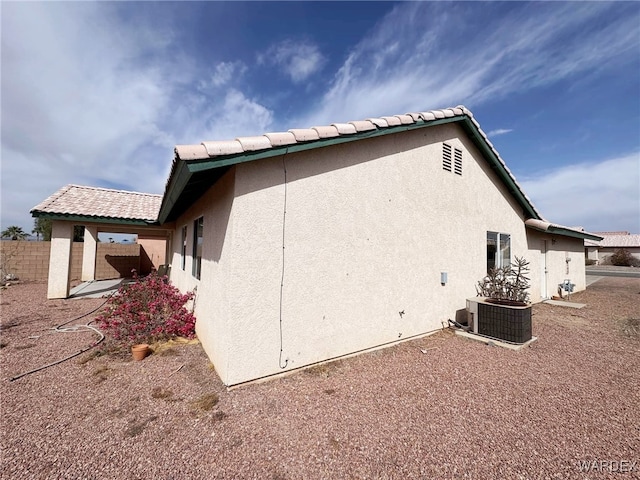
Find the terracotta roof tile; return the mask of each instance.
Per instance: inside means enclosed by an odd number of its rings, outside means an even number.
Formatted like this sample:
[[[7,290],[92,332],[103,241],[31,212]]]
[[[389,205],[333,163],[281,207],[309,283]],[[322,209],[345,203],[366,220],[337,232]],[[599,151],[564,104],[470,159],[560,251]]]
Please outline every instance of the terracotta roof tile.
[[[423,120],[426,121],[432,121],[436,119],[436,117],[433,112],[420,112],[420,114]]]
[[[266,133],[264,136],[268,138],[271,143],[273,147],[290,145],[296,143],[296,139],[292,132],[274,132],[272,133]]]
[[[242,144],[236,140],[232,140],[230,141],[223,141],[203,142],[202,144],[205,148],[208,153],[208,156],[218,156],[235,154],[244,152]]]
[[[389,127],[398,126],[402,124],[401,120],[396,116],[382,116],[384,117],[380,117],[387,122]]]
[[[304,129],[291,129],[289,130],[294,136],[297,141],[302,142],[317,140],[320,138],[317,130],[310,128]]]
[[[56,192],[32,209],[32,212],[62,215],[70,215],[116,219],[139,220],[153,222],[157,220],[162,199],[161,195],[134,192],[76,185],[67,185]]]
[[[334,126],[338,131],[341,135],[349,135],[357,133],[356,127],[351,123],[335,123],[331,125]]]
[[[176,145],[174,150],[176,155],[186,160],[191,159],[200,159],[204,157],[208,157],[208,153],[206,148],[201,144],[196,145]]]
[[[241,144],[244,151],[254,151],[267,149],[272,148],[272,145],[269,138],[263,135],[258,136],[240,137],[235,139]]]
[[[317,131],[319,136],[319,138],[329,138],[338,137],[339,133],[336,127],[332,125],[330,126],[317,126],[312,128]]]
[[[365,120],[361,120],[363,121],[354,121],[348,122],[354,126],[357,132],[368,131],[377,129],[376,128],[376,127],[371,121]]]
[[[405,114],[403,115],[396,115],[396,116],[400,121],[402,125],[406,125],[415,123],[414,119],[409,115]]]
[[[387,121],[385,119],[381,118],[369,118],[367,119],[379,128],[387,128],[389,125]]]

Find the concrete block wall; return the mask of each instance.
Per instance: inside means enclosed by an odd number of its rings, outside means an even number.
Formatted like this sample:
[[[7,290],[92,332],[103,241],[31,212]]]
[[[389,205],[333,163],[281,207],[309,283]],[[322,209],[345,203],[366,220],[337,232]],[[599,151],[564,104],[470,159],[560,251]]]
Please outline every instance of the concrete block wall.
[[[48,275],[50,248],[50,242],[12,241],[0,241],[0,263],[4,271],[16,275],[20,280],[37,281],[47,281]],[[97,247],[96,270],[96,279],[99,280],[126,277],[131,276],[131,269],[140,269],[140,244],[121,244],[99,243]],[[77,281],[81,279],[83,242],[73,242],[72,249],[70,280]]]
[[[133,268],[140,273],[148,273],[146,272],[140,272],[140,245],[136,244],[124,244],[98,243],[96,257],[96,280],[131,277]]]

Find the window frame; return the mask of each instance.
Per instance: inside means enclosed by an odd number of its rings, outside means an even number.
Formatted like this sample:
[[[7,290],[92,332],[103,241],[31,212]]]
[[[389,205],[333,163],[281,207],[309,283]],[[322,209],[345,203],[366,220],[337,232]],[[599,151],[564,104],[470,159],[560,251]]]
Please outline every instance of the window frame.
[[[509,267],[511,264],[511,234],[501,232],[487,231],[486,239],[487,259],[487,273],[492,269],[496,269]],[[492,245],[493,241],[493,250],[491,249]]]
[[[181,268],[184,272],[186,269],[187,244],[188,240],[188,226],[184,225],[181,230],[182,234],[181,255]]]
[[[194,220],[193,225],[194,229],[193,234],[192,257],[192,276],[199,280],[201,279],[202,258],[203,240],[204,221],[204,217],[201,216]]]

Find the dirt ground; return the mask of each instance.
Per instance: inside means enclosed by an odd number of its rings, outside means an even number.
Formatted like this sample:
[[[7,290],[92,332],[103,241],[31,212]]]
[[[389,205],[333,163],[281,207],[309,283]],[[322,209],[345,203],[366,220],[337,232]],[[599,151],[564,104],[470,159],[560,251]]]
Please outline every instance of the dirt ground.
[[[432,336],[298,372],[288,376],[226,391],[199,344],[173,344],[138,363],[122,356],[92,356],[92,351],[11,382],[12,377],[81,350],[94,341],[93,333],[56,333],[51,327],[97,308],[103,300],[46,300],[45,284],[16,284],[1,292],[0,371],[0,478],[139,479],[227,478],[290,479],[378,478],[511,479],[640,478],[640,279],[605,277],[571,299],[588,305],[582,310],[539,303],[533,307],[534,335],[540,339],[520,353],[461,338],[448,329]]]

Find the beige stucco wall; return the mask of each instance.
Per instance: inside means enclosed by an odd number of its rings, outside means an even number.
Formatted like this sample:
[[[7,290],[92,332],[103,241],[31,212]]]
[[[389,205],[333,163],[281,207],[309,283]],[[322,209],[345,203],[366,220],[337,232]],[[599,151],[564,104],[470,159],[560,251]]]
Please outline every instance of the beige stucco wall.
[[[531,277],[531,286],[530,293],[531,301],[535,302],[558,295],[558,285],[568,279],[574,284],[574,293],[586,289],[584,241],[581,239],[548,234],[530,229],[528,235],[529,251],[525,257],[530,261]],[[542,289],[546,283],[546,292]],[[546,269],[546,278],[543,276]]]
[[[510,233],[512,255],[529,257],[537,247],[531,249],[520,208],[500,184],[472,145],[455,124],[425,129],[292,154],[281,157],[237,165],[177,221],[173,238],[172,281],[185,291],[197,287],[197,333],[223,381],[231,385],[433,331],[465,307],[465,299],[476,295],[475,284],[486,271],[486,231]],[[204,215],[204,239],[202,282],[191,277],[193,219]],[[442,140],[463,151],[463,176],[442,170],[442,144]],[[532,300],[540,299],[540,258],[532,260]],[[180,268],[181,226],[188,225],[187,261],[184,272]],[[447,272],[448,284],[440,285],[440,272]],[[549,247],[548,261],[557,254]],[[286,165],[286,217],[284,174]]]
[[[167,257],[167,239],[150,236],[138,235],[137,243],[141,246],[141,263],[140,267],[143,271],[143,273],[148,273],[152,267],[157,270],[162,265],[166,263]]]
[[[586,258],[587,258],[596,262],[596,265],[599,261],[599,256],[598,247],[592,246],[587,246],[589,247],[585,247],[586,254]]]
[[[235,293],[229,287],[229,279],[235,274],[229,268],[235,264],[232,254],[234,241],[231,215],[234,191],[235,168],[231,170],[219,181],[191,208],[187,211],[175,222],[176,228],[172,236],[172,254],[170,278],[173,284],[183,291],[196,291],[195,313],[198,320],[196,324],[196,332],[205,350],[221,377],[225,379],[229,361],[229,332],[234,329],[229,312],[229,296]],[[192,274],[193,221],[204,215],[204,240],[201,281],[195,279]],[[187,252],[184,270],[181,267],[182,227],[187,226]]]

